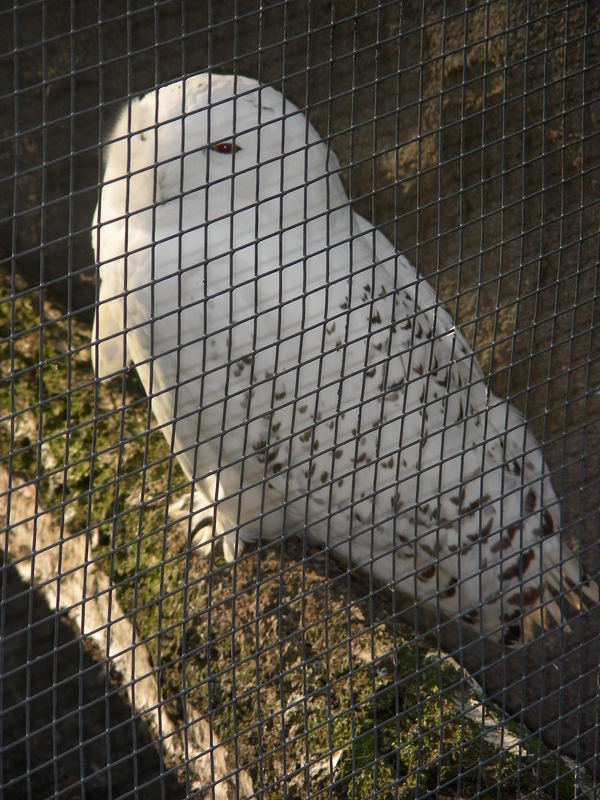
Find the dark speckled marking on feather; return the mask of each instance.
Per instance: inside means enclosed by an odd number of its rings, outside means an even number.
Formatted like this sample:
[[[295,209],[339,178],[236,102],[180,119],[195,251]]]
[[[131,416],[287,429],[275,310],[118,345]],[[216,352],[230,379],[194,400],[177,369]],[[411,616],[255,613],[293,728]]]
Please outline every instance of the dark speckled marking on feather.
[[[548,536],[554,534],[554,523],[551,515],[547,508],[543,511],[542,526],[542,532],[544,536]]]
[[[440,589],[439,596],[442,598],[449,598],[455,595],[456,591],[456,585],[457,581],[455,578],[451,578],[449,582],[444,589]]]
[[[482,505],[486,505],[490,500],[490,496],[486,494],[474,500],[467,506],[466,513],[471,514],[475,513]]]
[[[533,605],[539,601],[540,593],[538,587],[530,587],[519,593],[511,596],[506,600],[509,605],[521,606],[521,600],[524,608]]]
[[[537,502],[537,497],[536,493],[533,489],[529,489],[526,495],[525,502],[525,511],[528,513],[532,513],[535,509]]]
[[[501,579],[505,581],[518,577],[525,573],[535,554],[534,550],[530,549],[521,554],[518,560],[516,561],[509,567],[502,572]]]
[[[495,554],[501,551],[507,551],[511,544],[511,539],[509,538],[503,537],[490,546],[490,551]]]
[[[436,565],[431,565],[417,575],[418,579],[422,581],[431,580],[429,579],[433,578],[436,572]]]
[[[512,542],[517,532],[519,532],[522,530],[521,523],[515,522],[506,527],[506,532],[509,538],[509,541]]]
[[[511,625],[503,631],[502,635],[502,639],[505,646],[510,647],[514,646],[521,638],[521,629],[520,625]]]

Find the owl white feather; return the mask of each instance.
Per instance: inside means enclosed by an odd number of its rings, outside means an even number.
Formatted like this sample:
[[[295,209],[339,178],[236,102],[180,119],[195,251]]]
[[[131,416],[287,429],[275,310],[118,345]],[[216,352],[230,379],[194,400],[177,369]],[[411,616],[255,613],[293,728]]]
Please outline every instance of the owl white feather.
[[[561,540],[559,506],[537,443],[517,411],[488,392],[482,370],[467,343],[427,283],[379,231],[353,211],[340,179],[338,159],[297,107],[276,90],[244,77],[199,74],[136,98],[121,112],[105,153],[105,172],[92,237],[100,274],[99,299],[92,337],[92,357],[98,378],[108,378],[133,363],[151,400],[153,414],[195,490],[197,514],[214,519],[204,535],[222,538],[226,557],[232,559],[244,542],[275,539],[285,532],[305,535],[345,561],[371,569],[376,579],[509,644],[521,639],[521,621],[531,614],[540,620],[542,604],[559,621],[563,594],[576,605],[598,601],[598,587],[589,580],[581,587],[579,561]]]

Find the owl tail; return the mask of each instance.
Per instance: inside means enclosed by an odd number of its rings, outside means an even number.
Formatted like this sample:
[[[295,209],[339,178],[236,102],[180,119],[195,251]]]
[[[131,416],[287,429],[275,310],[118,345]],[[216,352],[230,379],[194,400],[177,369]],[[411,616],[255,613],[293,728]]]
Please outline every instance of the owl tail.
[[[525,614],[523,621],[524,636],[526,640],[535,638],[540,629],[545,630],[561,627],[567,633],[572,632],[565,611],[565,603],[575,612],[582,613],[595,607],[599,601],[599,592],[598,583],[582,568],[583,583],[580,575],[578,559],[570,556],[562,565],[560,569],[556,568],[548,572],[544,579],[541,613],[539,607]]]

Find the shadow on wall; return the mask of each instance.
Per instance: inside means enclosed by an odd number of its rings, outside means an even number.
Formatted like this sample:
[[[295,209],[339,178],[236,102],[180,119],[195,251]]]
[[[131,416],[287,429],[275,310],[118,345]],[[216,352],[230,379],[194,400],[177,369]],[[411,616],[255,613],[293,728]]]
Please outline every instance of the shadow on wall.
[[[185,787],[178,783],[174,774],[162,776],[158,750],[144,723],[133,721],[126,691],[111,673],[111,669],[88,637],[85,642],[65,615],[54,613],[39,593],[30,589],[11,566],[3,570],[6,591],[4,640],[3,709],[3,789],[11,798],[46,797],[52,789],[62,798],[85,790],[85,797],[123,796],[144,784],[144,797],[152,798],[185,796]]]

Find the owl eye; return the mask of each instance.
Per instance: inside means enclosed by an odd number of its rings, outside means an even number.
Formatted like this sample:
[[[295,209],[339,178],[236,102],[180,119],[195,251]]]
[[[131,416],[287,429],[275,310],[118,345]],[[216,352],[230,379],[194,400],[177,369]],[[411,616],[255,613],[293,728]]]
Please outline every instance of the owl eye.
[[[210,145],[210,149],[215,152],[223,154],[230,154],[238,151],[241,149],[239,145],[235,144],[236,143],[225,141],[227,142],[221,142]]]

